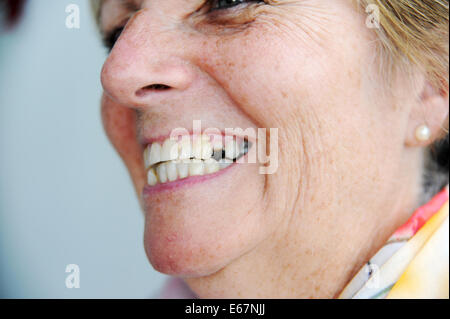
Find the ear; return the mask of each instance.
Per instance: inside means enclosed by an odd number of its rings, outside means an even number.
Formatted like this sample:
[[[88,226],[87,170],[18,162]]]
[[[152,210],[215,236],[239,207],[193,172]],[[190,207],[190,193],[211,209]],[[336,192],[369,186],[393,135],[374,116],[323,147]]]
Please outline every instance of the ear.
[[[433,87],[428,81],[424,81],[419,98],[415,106],[412,107],[409,119],[405,141],[405,145],[411,147],[422,147],[430,145],[435,141],[444,137],[448,133],[449,123],[449,104],[448,83],[446,83],[446,89],[441,90]],[[430,131],[430,138],[426,141],[421,141],[416,138],[416,131],[421,125],[426,125]]]

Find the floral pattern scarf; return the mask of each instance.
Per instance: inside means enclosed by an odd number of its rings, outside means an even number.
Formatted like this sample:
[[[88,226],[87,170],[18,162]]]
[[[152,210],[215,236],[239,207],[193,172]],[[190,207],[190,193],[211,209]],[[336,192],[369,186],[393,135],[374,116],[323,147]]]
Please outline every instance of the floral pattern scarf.
[[[429,202],[417,209],[407,222],[394,233],[387,242],[365,265],[350,282],[338,297],[342,299],[378,299],[387,298],[396,299],[449,298],[449,187],[447,186]]]

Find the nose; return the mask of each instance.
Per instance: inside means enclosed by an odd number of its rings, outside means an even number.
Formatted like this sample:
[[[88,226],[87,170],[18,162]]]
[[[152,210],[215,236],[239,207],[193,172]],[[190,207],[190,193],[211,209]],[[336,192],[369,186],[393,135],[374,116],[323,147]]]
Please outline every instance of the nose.
[[[187,89],[193,81],[195,72],[193,67],[184,56],[186,49],[180,41],[181,35],[172,19],[166,19],[165,23],[161,17],[157,18],[149,16],[150,12],[144,9],[134,15],[132,19],[129,21],[104,64],[101,74],[101,80],[105,93],[117,103],[134,108],[150,105],[155,99],[175,92],[179,92]],[[168,22],[174,24],[169,26]]]

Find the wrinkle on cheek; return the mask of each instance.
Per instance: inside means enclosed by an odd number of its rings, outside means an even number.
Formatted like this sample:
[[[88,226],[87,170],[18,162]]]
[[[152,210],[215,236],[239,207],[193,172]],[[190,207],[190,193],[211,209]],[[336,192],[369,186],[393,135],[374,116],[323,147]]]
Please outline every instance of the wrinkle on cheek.
[[[285,54],[284,48],[288,50],[297,50],[303,58],[317,65],[324,63],[325,58],[333,54],[330,43],[335,37],[333,25],[337,25],[341,19],[330,13],[328,8],[319,6],[316,2],[281,1],[275,7],[261,6],[254,10],[256,18],[245,30],[228,35],[216,36],[215,46],[211,48],[214,53],[207,56],[213,71],[215,66],[223,65],[227,59],[234,58],[238,63],[228,64],[228,67],[235,67],[229,71],[239,70],[242,74],[245,71],[247,56],[254,56],[258,58],[260,52],[273,51],[272,46],[279,46],[280,56]],[[277,59],[272,61],[276,63]]]
[[[302,2],[301,4],[289,5],[276,8],[276,14],[272,14],[268,23],[280,33],[285,38],[302,47],[305,52],[310,51],[315,54],[320,53],[322,56],[324,51],[329,52],[328,48],[329,40],[334,38],[335,34],[336,26],[342,18],[335,16],[329,8],[320,6],[316,3],[310,4]],[[266,21],[269,18],[263,17]]]
[[[320,184],[326,185],[335,170],[335,159],[328,151],[333,149],[330,141],[322,136],[328,129],[321,110],[316,112],[315,107],[329,103],[317,97],[317,89],[322,88],[330,97],[340,93],[333,91],[333,87],[345,90],[342,85],[355,82],[356,87],[360,87],[359,72],[360,63],[354,59],[361,50],[354,47],[350,49],[344,46],[354,46],[359,40],[352,37],[350,30],[356,33],[359,21],[338,4],[329,5],[316,1],[274,1],[275,7],[261,6],[256,20],[245,30],[224,36],[219,36],[204,45],[210,50],[201,62],[226,91],[232,94],[235,100],[241,103],[248,109],[271,105],[282,99],[284,105],[295,106],[294,121],[285,120],[278,110],[269,108],[256,112],[250,112],[253,120],[258,120],[259,114],[263,114],[259,121],[265,126],[276,123],[286,131],[287,139],[280,138],[280,148],[284,139],[294,141],[301,131],[298,145],[302,145],[302,152],[296,155],[301,157],[293,170],[307,174],[294,181],[289,185],[302,185],[297,188],[305,191],[298,199],[303,206],[315,198],[313,194],[306,191],[320,188]],[[331,200],[336,190],[332,189],[322,196],[316,196],[315,205],[323,208],[327,203],[321,199],[327,198]],[[273,74],[286,75],[286,85],[281,86],[279,82],[272,83]],[[255,97],[255,93],[246,88],[257,88],[259,92],[265,92],[262,97]],[[296,174],[291,174],[290,179],[298,178]],[[294,99],[292,96],[301,96],[302,100]],[[285,145],[286,155],[289,151],[289,145]],[[289,96],[293,89],[297,93]],[[259,67],[264,63],[264,71]],[[266,119],[271,118],[271,124]],[[293,88],[298,84],[298,89]]]

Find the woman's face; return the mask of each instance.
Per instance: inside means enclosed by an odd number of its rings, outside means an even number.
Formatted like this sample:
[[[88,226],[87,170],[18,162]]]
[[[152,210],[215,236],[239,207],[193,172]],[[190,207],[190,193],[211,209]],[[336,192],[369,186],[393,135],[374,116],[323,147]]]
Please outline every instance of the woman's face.
[[[390,198],[400,197],[398,183],[404,182],[404,135],[406,123],[403,106],[379,94],[382,84],[377,76],[373,30],[366,28],[364,11],[358,12],[352,0],[289,0],[248,1],[240,0],[169,0],[125,1],[105,0],[101,12],[101,27],[106,34],[126,24],[104,65],[102,76],[103,91],[102,110],[104,125],[110,139],[127,166],[145,212],[145,248],[151,264],[160,272],[187,277],[202,277],[216,272],[252,254],[280,253],[295,244],[298,261],[308,253],[324,254],[364,232],[375,234],[379,213],[392,210],[398,204]],[[278,151],[276,171],[271,174],[260,174],[261,163],[235,164],[207,175],[206,165],[197,161],[191,164],[204,165],[203,174],[161,184],[171,168],[152,166],[157,176],[148,177],[143,152],[154,143],[163,143],[176,127],[192,132],[195,120],[201,120],[201,129],[216,128],[224,135],[226,128],[259,129],[278,128],[278,136],[271,139]],[[256,138],[249,149],[254,150],[260,147]],[[335,238],[332,246],[328,238]]]

